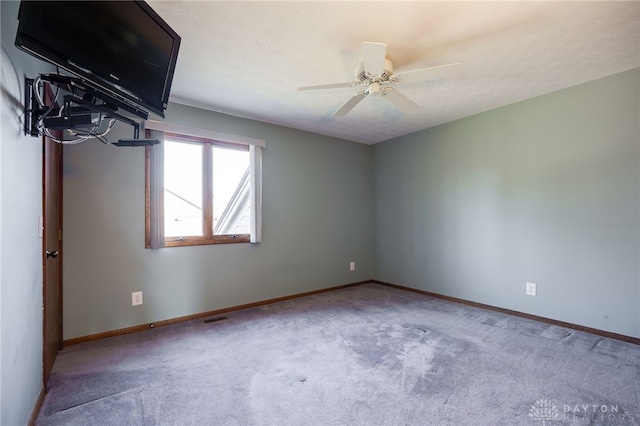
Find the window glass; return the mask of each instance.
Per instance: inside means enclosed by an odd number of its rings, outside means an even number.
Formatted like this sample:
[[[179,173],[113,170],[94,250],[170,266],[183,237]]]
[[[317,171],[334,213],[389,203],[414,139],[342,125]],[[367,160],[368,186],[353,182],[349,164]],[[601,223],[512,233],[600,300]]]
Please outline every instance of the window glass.
[[[203,236],[203,145],[194,143],[168,141],[164,141],[164,195],[165,237],[176,237]]]
[[[249,203],[249,151],[217,146],[213,146],[211,151],[213,182],[213,235],[248,234],[250,230],[250,218],[251,211]]]

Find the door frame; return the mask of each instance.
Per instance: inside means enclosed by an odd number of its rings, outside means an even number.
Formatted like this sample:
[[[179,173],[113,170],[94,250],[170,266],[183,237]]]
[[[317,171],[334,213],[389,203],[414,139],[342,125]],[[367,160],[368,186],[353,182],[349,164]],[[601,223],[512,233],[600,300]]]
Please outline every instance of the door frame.
[[[42,140],[43,153],[42,158],[42,258],[43,284],[42,288],[43,302],[43,384],[46,391],[47,382],[57,354],[63,345],[62,312],[63,306],[62,293],[62,262],[62,158],[63,154],[62,145],[43,135]],[[57,275],[53,289],[48,289],[49,275],[47,262],[57,261]],[[47,103],[54,102],[54,95],[49,85],[45,84],[44,94]],[[55,342],[49,341],[50,337],[48,331],[52,318],[57,329]],[[48,223],[47,216],[51,208],[56,210],[57,223]],[[48,305],[48,291],[56,292],[57,303],[53,306]],[[48,260],[47,251],[53,249],[58,252],[58,258]],[[57,186],[51,189],[58,193],[52,198],[50,192],[51,177]],[[62,138],[62,131],[56,131],[51,134],[57,138]],[[47,235],[50,227],[54,227],[53,233],[49,233],[50,239]],[[49,204],[57,198],[57,206]],[[53,154],[57,159],[51,158]],[[54,167],[49,167],[52,163]]]

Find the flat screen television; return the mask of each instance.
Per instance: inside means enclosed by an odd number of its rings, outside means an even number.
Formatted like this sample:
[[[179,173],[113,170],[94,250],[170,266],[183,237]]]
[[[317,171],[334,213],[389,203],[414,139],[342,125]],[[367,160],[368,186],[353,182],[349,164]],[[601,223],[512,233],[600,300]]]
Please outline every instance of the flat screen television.
[[[18,15],[19,23],[15,43],[18,48],[68,71],[93,89],[115,99],[122,107],[146,119],[150,111],[163,118],[167,106],[181,38],[145,1],[122,0],[118,1],[36,1],[22,0]]]

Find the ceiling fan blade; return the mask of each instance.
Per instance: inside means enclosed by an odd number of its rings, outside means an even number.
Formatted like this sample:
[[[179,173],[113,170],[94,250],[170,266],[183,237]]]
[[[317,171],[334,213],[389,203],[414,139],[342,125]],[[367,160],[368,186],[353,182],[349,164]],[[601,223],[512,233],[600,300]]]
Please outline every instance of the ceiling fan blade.
[[[365,72],[371,74],[382,74],[384,70],[386,51],[386,44],[382,43],[368,42],[363,42],[361,46],[362,56]]]
[[[397,83],[409,83],[440,79],[452,75],[457,69],[458,63],[453,63],[451,64],[444,65],[428,68],[420,69],[403,73],[397,74]]]
[[[347,82],[343,83],[339,83],[329,84],[320,85],[308,86],[298,87],[297,91],[315,90],[324,89],[339,88],[350,87],[354,85],[354,83],[352,82]]]
[[[343,117],[357,105],[360,101],[366,97],[366,93],[364,91],[356,94],[352,97],[337,110],[332,114],[332,117]]]
[[[394,105],[398,108],[405,113],[409,113],[419,108],[417,104],[397,90],[392,89],[385,92],[382,97]]]

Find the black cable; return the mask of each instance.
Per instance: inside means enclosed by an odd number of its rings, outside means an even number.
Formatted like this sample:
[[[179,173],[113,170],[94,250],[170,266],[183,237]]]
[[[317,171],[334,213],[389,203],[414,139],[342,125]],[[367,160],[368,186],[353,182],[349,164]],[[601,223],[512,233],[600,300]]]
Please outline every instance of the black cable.
[[[115,124],[116,119],[111,119],[106,130],[100,133],[97,133],[101,127],[104,120],[104,118],[100,118],[100,124],[99,124],[89,131],[79,130],[74,130],[74,133],[83,137],[88,137],[97,139],[104,144],[109,144],[108,139],[104,136],[112,129]]]
[[[35,126],[39,129],[40,124],[48,115],[52,111],[56,104],[60,89],[61,88],[56,84],[56,91],[49,107],[43,114],[41,114]],[[56,66],[56,73],[59,74],[59,68],[60,67]],[[38,96],[38,100],[44,103],[44,96],[41,100]],[[42,78],[38,78],[35,82],[40,82]],[[43,136],[43,132],[39,131],[39,135]],[[38,90],[37,86],[33,89],[37,91]],[[46,105],[40,105],[43,107]]]

